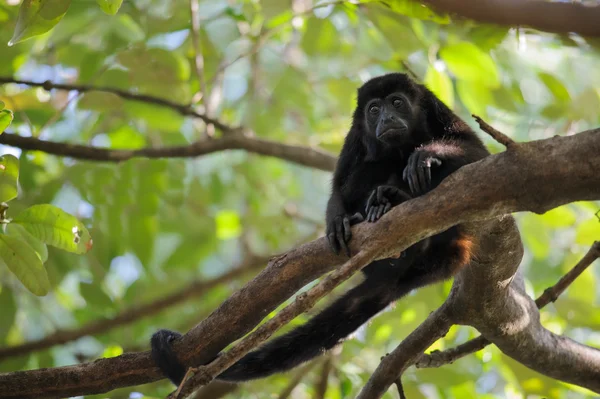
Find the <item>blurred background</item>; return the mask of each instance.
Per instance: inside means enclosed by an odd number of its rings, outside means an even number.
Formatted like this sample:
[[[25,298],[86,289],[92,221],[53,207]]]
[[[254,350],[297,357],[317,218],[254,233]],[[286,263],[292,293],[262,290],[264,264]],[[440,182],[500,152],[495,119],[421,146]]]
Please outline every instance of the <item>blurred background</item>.
[[[393,71],[406,71],[425,84],[480,133],[492,153],[504,150],[478,129],[470,114],[476,114],[517,141],[536,140],[598,127],[600,119],[600,41],[527,29],[483,24],[451,17],[412,1],[316,2],[306,0],[224,1],[125,0],[115,14],[114,1],[72,0],[64,17],[47,32],[8,46],[17,26],[20,0],[0,0],[0,79],[0,101],[15,114],[8,132],[47,140],[116,149],[186,145],[198,140],[220,139],[224,132],[171,108],[100,91],[52,90],[11,82],[15,80],[109,87],[165,99],[218,119],[231,126],[244,126],[262,139],[338,153],[350,124],[357,87],[370,77]],[[19,198],[11,202],[10,213],[38,203],[52,203],[86,223],[95,245],[85,256],[50,249],[46,267],[52,289],[45,297],[34,296],[4,267],[0,266],[0,348],[42,339],[60,330],[77,330],[99,320],[115,318],[134,307],[185,291],[192,281],[207,281],[231,272],[221,283],[185,292],[183,298],[82,336],[59,345],[0,359],[0,372],[66,365],[147,349],[150,336],[158,327],[188,331],[266,264],[245,265],[244,259],[275,254],[323,234],[324,211],[329,192],[330,172],[240,150],[217,152],[194,158],[133,159],[119,164],[63,157],[1,145],[0,153],[20,157]],[[375,319],[339,349],[295,371],[231,388],[228,398],[354,398],[384,356],[444,300],[452,282],[419,290]],[[492,346],[439,369],[409,369],[402,377],[407,398],[591,398],[585,390],[546,378],[520,365]],[[544,215],[516,214],[525,247],[522,268],[530,294],[535,297],[561,277],[600,236],[599,203],[580,203],[560,207]],[[600,347],[600,270],[591,266],[562,296],[541,312],[543,324],[552,331]],[[115,391],[97,398],[163,398],[173,387],[167,380]],[[429,350],[450,348],[479,334],[469,327],[455,327]],[[296,318],[283,332],[302,322],[331,299],[325,298],[309,314]],[[197,20],[197,37],[191,28],[192,10]],[[395,388],[384,397],[398,398]],[[241,264],[249,270],[235,273]]]

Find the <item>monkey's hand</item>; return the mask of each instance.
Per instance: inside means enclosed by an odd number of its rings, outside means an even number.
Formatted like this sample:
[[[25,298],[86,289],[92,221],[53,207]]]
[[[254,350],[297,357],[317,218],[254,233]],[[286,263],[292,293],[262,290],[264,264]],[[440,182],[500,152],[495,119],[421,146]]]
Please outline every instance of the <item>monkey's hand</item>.
[[[410,156],[403,172],[403,180],[408,183],[412,194],[416,196],[424,194],[431,189],[431,167],[439,167],[442,163],[441,159],[434,152],[424,149],[416,149]]]
[[[330,246],[334,253],[339,254],[341,248],[343,249],[349,258],[351,255],[350,250],[347,244],[350,240],[352,236],[351,231],[351,226],[359,223],[364,220],[363,216],[358,212],[352,216],[348,215],[339,215],[332,218],[332,220],[328,222],[327,226],[326,233]]]
[[[410,195],[394,186],[386,185],[382,185],[374,189],[368,198],[365,210],[366,215],[366,220],[369,222],[375,222],[391,209],[392,207],[412,198]]]

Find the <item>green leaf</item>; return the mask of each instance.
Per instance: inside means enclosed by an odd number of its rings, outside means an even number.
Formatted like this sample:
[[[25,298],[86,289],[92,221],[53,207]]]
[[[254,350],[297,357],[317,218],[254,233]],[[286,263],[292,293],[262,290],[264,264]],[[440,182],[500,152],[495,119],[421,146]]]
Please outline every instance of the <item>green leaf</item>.
[[[47,244],[73,253],[82,254],[87,252],[92,246],[92,239],[86,227],[73,216],[54,206],[49,204],[39,204],[26,209],[13,219],[13,223],[17,223],[21,225],[35,237]]]
[[[36,295],[43,296],[47,294],[50,288],[50,284],[47,273],[39,257],[23,239],[13,236],[0,234],[0,257],[7,267],[11,270],[27,289]]]
[[[452,108],[454,104],[454,93],[451,79],[448,76],[445,72],[439,71],[430,65],[426,73],[424,80],[424,84],[441,100],[450,108]]]
[[[20,7],[17,21],[14,33],[8,44],[10,46],[27,39],[47,32],[55,26],[60,21],[67,11],[72,0],[23,0]]]
[[[0,158],[0,202],[7,202],[17,197],[18,191],[17,185],[19,174],[19,159],[9,153]]]
[[[554,76],[544,72],[539,72],[538,76],[550,91],[556,100],[561,103],[569,102],[571,101],[571,97],[568,91],[564,85]]]
[[[305,33],[301,41],[301,46],[308,56],[323,55],[325,54],[330,57],[335,54],[340,48],[340,44],[336,39],[339,35],[333,23],[328,19],[323,19],[312,17],[307,20]]]
[[[224,240],[237,237],[240,235],[242,230],[239,215],[234,211],[223,210],[217,213],[216,218],[217,238]]]
[[[6,128],[12,123],[13,119],[13,112],[10,110],[6,109],[2,109],[4,105],[5,104],[0,104],[0,134],[3,133]]]
[[[447,45],[440,50],[440,55],[450,70],[457,78],[470,81],[475,81],[490,88],[494,88],[499,87],[500,83],[499,74],[495,64],[490,55],[484,52],[472,43],[466,42],[461,42],[453,44]]]
[[[22,226],[18,224],[14,223],[9,223],[6,230],[8,235],[20,238],[22,238],[36,253],[42,262],[43,263],[47,261],[48,257],[48,253],[47,246],[42,242],[30,233]]]
[[[96,0],[97,3],[100,7],[105,13],[110,15],[114,15],[117,13],[121,6],[122,2],[122,0]]]
[[[481,117],[485,118],[487,114],[486,108],[494,103],[494,99],[489,89],[483,85],[474,82],[462,80],[458,80],[456,85],[458,94],[462,102],[467,108],[471,114],[476,114]]]
[[[113,307],[113,302],[111,299],[99,285],[95,284],[91,284],[80,282],[80,288],[79,290],[81,295],[85,300],[88,306],[102,310],[109,309]]]

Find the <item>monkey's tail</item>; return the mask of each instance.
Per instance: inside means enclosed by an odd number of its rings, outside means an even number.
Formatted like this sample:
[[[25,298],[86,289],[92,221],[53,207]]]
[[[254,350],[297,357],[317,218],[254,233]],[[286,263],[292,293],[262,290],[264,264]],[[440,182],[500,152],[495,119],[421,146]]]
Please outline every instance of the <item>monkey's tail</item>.
[[[376,273],[368,276],[363,282],[347,292],[303,325],[268,342],[254,351],[250,352],[215,378],[226,381],[238,382],[261,378],[280,372],[289,370],[328,351],[338,344],[392,302],[408,293],[412,287],[387,274]],[[179,385],[186,372],[186,368],[179,362],[170,342],[181,337],[179,333],[167,330],[160,330],[153,335],[151,341],[152,357],[161,370],[175,385]]]
[[[220,380],[236,382],[262,378],[275,373],[289,370],[307,361],[324,353],[338,344],[345,338],[378,313],[394,300],[407,293],[399,286],[397,281],[384,280],[379,278],[370,277],[343,295],[326,308],[303,325],[268,342],[256,350],[249,353],[217,377]]]

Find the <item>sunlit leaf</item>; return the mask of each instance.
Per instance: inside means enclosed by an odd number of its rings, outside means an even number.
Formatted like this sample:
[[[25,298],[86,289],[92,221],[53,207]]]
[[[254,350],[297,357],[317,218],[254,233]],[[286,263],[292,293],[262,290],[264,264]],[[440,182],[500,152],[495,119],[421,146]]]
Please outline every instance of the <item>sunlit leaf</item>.
[[[567,206],[562,206],[553,209],[547,212],[540,216],[540,218],[543,222],[549,226],[554,228],[572,226],[576,222],[576,218],[575,214],[571,208]]]
[[[226,210],[218,212],[216,216],[217,238],[224,240],[237,237],[241,234],[242,229],[240,219],[238,214],[234,211]]]
[[[539,72],[538,76],[550,91],[554,97],[556,101],[561,103],[568,102],[572,99],[566,87],[554,76],[548,73],[544,72]]]
[[[17,306],[12,290],[8,289],[8,287],[0,287],[0,306],[2,321],[0,324],[0,343],[4,342],[7,335],[14,322],[17,310]]]
[[[9,153],[0,157],[0,202],[7,202],[17,197],[18,191],[19,163],[19,159]]]
[[[96,0],[96,1],[102,10],[106,13],[110,15],[112,15],[116,14],[121,6],[123,0]]]
[[[306,30],[301,42],[301,47],[307,54],[312,56],[321,54],[326,54],[330,56],[338,51],[339,47],[339,43],[335,39],[338,35],[337,31],[331,20],[313,17],[306,20]]]
[[[576,241],[581,244],[587,245],[591,245],[595,241],[600,241],[600,221],[596,218],[591,218],[578,225],[576,231]]]
[[[47,32],[55,26],[60,21],[67,11],[71,3],[71,0],[23,0],[20,7],[16,26],[12,37],[8,43],[10,46],[27,39]]]
[[[82,254],[90,250],[92,246],[92,239],[86,227],[78,220],[73,216],[52,205],[45,204],[31,206],[23,211],[13,219],[13,223],[17,223],[21,225],[35,237],[47,244],[67,251]]]
[[[286,11],[291,8],[291,3],[286,1],[278,0],[261,0],[260,3],[263,15],[268,19],[278,15]]]
[[[495,62],[488,53],[484,52],[472,43],[466,42],[460,42],[443,46],[440,51],[440,55],[450,70],[457,78],[477,82],[491,88],[499,87],[500,83],[499,74]]]
[[[0,257],[6,266],[10,269],[26,288],[36,295],[43,296],[47,294],[50,288],[50,284],[47,273],[39,257],[25,241],[18,237],[0,234]]]
[[[487,107],[493,105],[494,101],[492,94],[488,88],[476,82],[462,80],[458,80],[456,85],[458,94],[462,102],[467,108],[471,114],[476,114],[484,119],[487,115]]]
[[[450,108],[452,108],[454,104],[454,94],[452,82],[446,73],[437,69],[430,65],[427,70],[424,80],[424,84],[441,100]]]
[[[412,0],[395,0],[388,2],[393,11],[409,17],[432,21],[433,21],[439,24],[446,24],[450,23],[450,17],[446,14],[439,14],[420,2]]]

